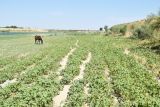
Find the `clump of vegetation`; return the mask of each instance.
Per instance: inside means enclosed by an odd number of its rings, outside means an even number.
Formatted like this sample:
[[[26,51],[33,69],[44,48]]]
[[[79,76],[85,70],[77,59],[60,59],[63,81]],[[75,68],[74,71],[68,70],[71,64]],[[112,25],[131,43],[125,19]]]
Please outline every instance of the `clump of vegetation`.
[[[151,40],[158,39],[159,38],[160,26],[160,15],[159,17],[160,10],[157,15],[152,13],[149,15],[147,17],[145,21],[144,25],[140,26],[134,30],[133,36],[134,36],[140,39],[146,39],[150,38]]]
[[[150,27],[150,26],[145,25],[143,26],[142,26],[138,28],[137,27],[134,31],[133,29],[133,34],[132,38],[136,38],[140,39],[144,40],[142,39],[147,39],[151,38],[152,32],[151,28]]]
[[[154,30],[159,31],[160,29],[160,17],[157,17],[155,21],[151,24],[151,28]]]
[[[121,35],[125,35],[127,26],[125,25],[127,24],[120,24],[122,25],[117,25],[110,28],[110,29],[113,33]]]
[[[111,35],[111,32],[109,28],[107,27],[109,26],[104,26],[105,34],[105,36],[107,36]]]
[[[120,29],[120,33],[124,35],[125,35],[126,29],[126,25],[125,25]]]
[[[113,33],[109,30],[108,30],[105,35],[106,36],[108,36],[112,34]]]

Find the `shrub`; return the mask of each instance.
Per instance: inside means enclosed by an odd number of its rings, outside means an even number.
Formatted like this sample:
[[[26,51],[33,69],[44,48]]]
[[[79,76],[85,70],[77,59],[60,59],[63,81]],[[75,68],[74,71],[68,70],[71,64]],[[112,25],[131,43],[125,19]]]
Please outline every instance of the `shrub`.
[[[125,24],[124,26],[120,28],[120,32],[121,34],[125,35],[127,27],[126,26]]]
[[[108,36],[112,34],[113,33],[109,30],[108,30],[105,35],[106,36]]]
[[[148,39],[152,36],[152,32],[153,32],[150,27],[151,26],[145,25],[144,25],[140,27],[135,29],[134,31],[133,29],[133,34],[134,38],[143,39]]]
[[[114,33],[124,35],[126,33],[127,27],[125,24],[120,24],[122,25],[117,25],[110,28],[110,30]]]
[[[156,31],[160,30],[160,17],[157,17],[153,23],[151,24],[151,28],[154,30],[158,30]]]

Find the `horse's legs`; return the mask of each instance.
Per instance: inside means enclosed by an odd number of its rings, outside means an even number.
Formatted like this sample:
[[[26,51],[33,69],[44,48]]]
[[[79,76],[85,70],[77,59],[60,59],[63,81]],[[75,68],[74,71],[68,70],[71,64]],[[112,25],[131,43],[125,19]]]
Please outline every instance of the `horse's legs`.
[[[41,39],[36,40],[35,38],[35,44],[43,44],[43,40]]]

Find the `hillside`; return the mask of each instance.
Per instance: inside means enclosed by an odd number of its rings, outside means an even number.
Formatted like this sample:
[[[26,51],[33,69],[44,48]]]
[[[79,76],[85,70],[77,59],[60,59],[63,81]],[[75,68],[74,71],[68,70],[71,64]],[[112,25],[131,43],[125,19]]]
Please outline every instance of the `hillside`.
[[[135,30],[144,26],[146,27],[147,26],[151,27],[149,28],[153,30],[152,33],[151,37],[152,35],[156,36],[155,35],[158,37],[160,32],[160,28],[158,25],[157,27],[159,28],[155,29],[152,29],[152,26],[155,24],[159,24],[160,22],[160,17],[152,17],[154,18],[150,18],[136,21],[128,23],[121,24],[112,26],[110,29],[112,32],[112,33],[117,34],[119,34],[127,37],[136,36],[133,34]],[[156,30],[157,32],[154,31]]]
[[[129,23],[127,23],[116,25],[111,27],[110,30],[111,31],[113,35],[123,36],[131,38],[143,40],[141,41],[142,45],[143,46],[149,48],[159,53],[160,53],[160,17],[158,16],[154,16],[156,17],[151,17],[141,20]]]

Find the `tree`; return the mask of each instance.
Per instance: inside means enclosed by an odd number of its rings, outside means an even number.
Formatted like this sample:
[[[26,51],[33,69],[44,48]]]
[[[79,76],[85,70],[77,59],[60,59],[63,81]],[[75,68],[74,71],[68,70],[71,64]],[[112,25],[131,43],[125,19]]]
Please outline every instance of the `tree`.
[[[101,31],[103,31],[103,28],[98,29]]]
[[[108,32],[108,26],[104,26],[105,33],[106,32]]]
[[[17,26],[13,25],[9,26],[4,27],[6,28],[19,28]]]

